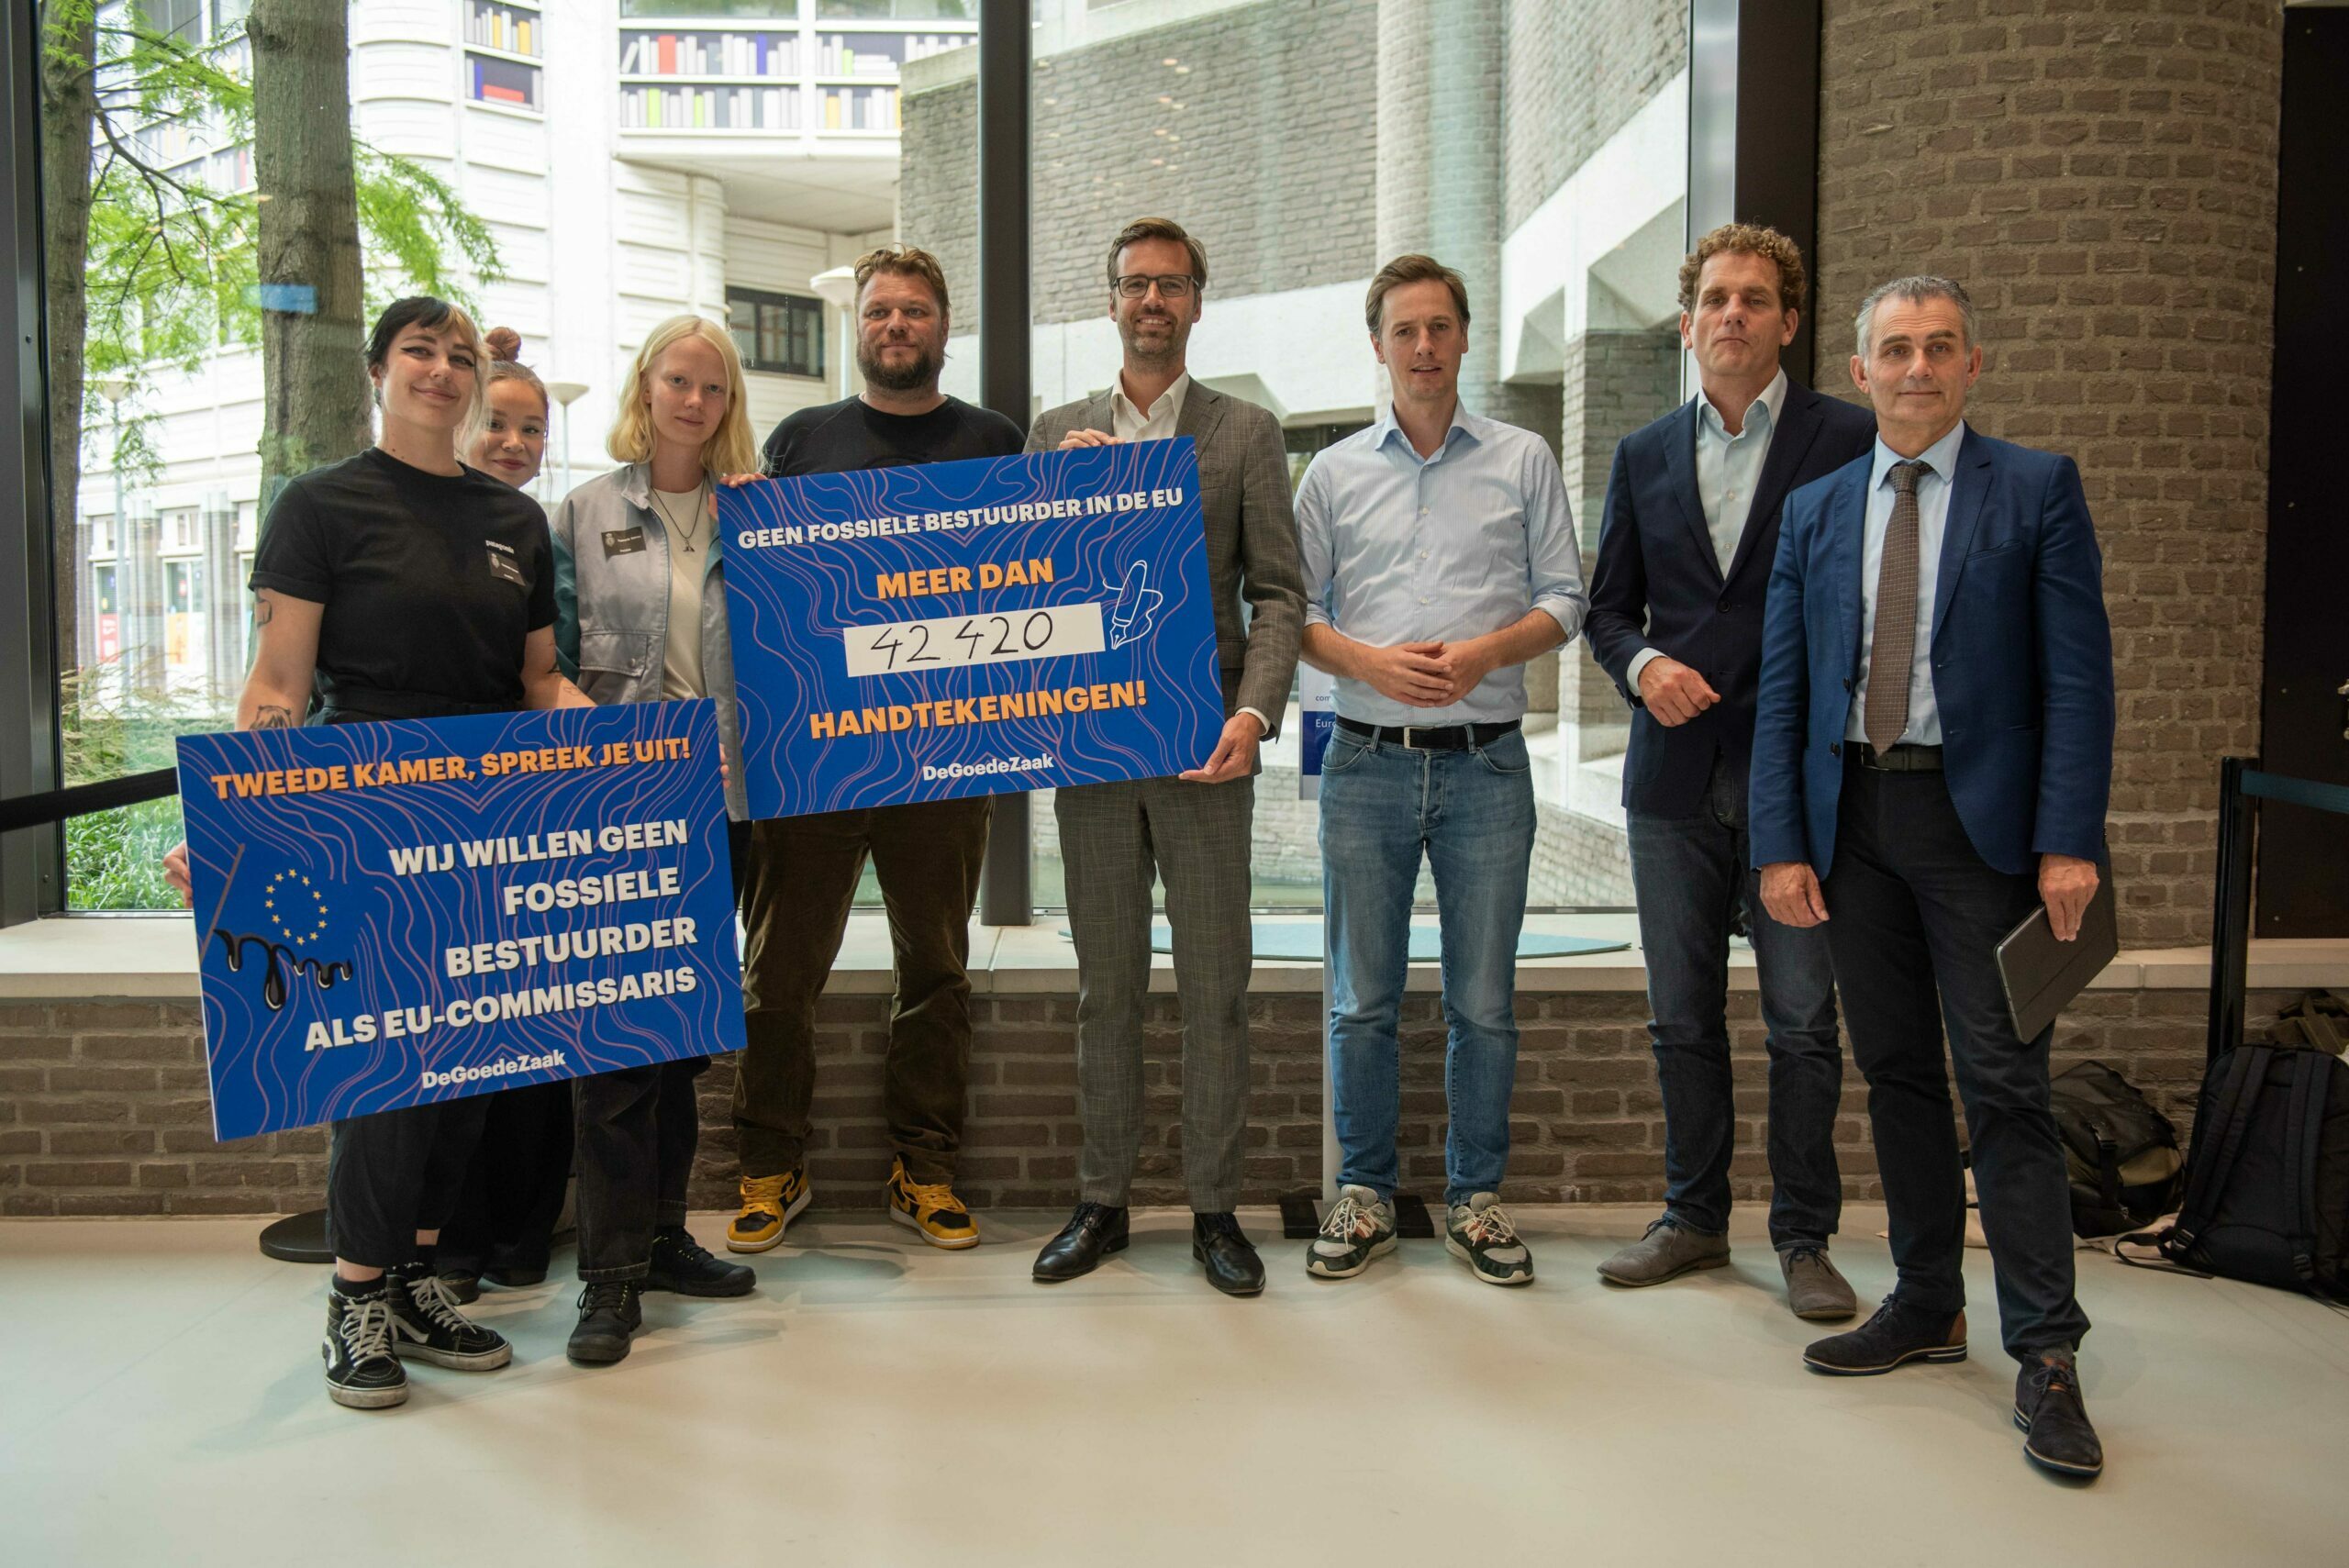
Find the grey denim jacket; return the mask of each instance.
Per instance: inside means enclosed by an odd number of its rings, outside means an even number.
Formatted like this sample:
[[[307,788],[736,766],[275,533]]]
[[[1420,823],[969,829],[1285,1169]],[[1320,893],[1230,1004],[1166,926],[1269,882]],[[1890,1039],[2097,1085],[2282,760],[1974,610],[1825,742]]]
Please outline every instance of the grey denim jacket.
[[[599,705],[662,700],[664,652],[669,628],[670,537],[651,504],[649,465],[637,462],[582,484],[558,504],[551,522],[555,570],[557,652],[562,667],[584,695]],[[720,543],[713,528],[704,570],[700,631],[705,684],[716,706],[721,742],[729,768],[726,795],[730,818],[748,817]]]

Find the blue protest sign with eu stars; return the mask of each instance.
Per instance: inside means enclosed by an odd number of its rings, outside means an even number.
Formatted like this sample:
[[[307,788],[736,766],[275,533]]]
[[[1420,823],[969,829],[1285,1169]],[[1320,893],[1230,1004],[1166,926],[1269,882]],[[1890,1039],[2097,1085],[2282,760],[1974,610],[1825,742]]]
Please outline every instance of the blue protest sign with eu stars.
[[[707,700],[184,737],[178,743],[216,1137],[223,1140],[739,1048],[744,1044],[739,958],[714,704]]]
[[[729,617],[750,814],[762,818],[1173,774],[1205,763],[1224,721],[1194,443],[1183,438],[1004,458],[796,476],[718,492]]]

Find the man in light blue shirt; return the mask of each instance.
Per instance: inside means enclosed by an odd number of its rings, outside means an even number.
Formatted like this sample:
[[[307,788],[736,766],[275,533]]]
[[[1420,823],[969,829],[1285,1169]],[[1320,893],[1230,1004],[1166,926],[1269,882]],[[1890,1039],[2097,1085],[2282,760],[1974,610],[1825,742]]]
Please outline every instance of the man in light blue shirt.
[[[1487,1284],[1523,1284],[1533,1279],[1530,1253],[1497,1197],[1507,1162],[1515,1059],[1514,964],[1537,818],[1524,738],[1524,662],[1575,636],[1587,610],[1572,520],[1557,462],[1538,437],[1462,409],[1456,385],[1470,318],[1461,276],[1427,256],[1403,256],[1381,270],[1369,289],[1365,321],[1394,392],[1390,413],[1316,457],[1296,503],[1308,602],[1302,657],[1337,677],[1337,722],[1323,765],[1319,816],[1330,980],[1331,1113],[1341,1148],[1340,1194],[1307,1258],[1311,1275],[1349,1278],[1394,1247],[1399,1079],[1398,1028],[1414,885],[1423,855],[1433,872],[1442,922],[1450,1124],[1446,1160],[1447,1247]]]

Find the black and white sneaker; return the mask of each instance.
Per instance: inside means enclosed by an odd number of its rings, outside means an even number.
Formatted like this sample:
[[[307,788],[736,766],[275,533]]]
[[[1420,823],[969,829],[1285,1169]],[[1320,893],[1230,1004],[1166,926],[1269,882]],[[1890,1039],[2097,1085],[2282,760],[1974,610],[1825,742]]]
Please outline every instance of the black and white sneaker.
[[[381,1281],[373,1290],[349,1296],[330,1285],[326,1332],[321,1346],[328,1393],[334,1402],[351,1408],[385,1408],[404,1404],[408,1396],[407,1378],[392,1348],[392,1309],[390,1291]]]
[[[1514,1224],[1494,1193],[1474,1193],[1466,1204],[1450,1207],[1447,1214],[1446,1250],[1465,1262],[1478,1280],[1498,1285],[1530,1284],[1534,1278],[1530,1251],[1514,1229]]]
[[[1391,1203],[1379,1201],[1370,1188],[1351,1184],[1342,1186],[1308,1251],[1306,1265],[1309,1275],[1320,1278],[1346,1278],[1362,1273],[1374,1259],[1393,1251],[1397,1244],[1395,1213]]]
[[[393,1351],[395,1355],[418,1359],[456,1370],[486,1371],[503,1367],[511,1361],[511,1346],[503,1336],[465,1318],[447,1283],[417,1263],[393,1268],[386,1275],[393,1324]]]
[[[722,1261],[698,1243],[683,1225],[656,1229],[651,1245],[649,1273],[640,1283],[644,1291],[666,1291],[696,1297],[732,1297],[749,1294],[757,1284],[753,1269]]]

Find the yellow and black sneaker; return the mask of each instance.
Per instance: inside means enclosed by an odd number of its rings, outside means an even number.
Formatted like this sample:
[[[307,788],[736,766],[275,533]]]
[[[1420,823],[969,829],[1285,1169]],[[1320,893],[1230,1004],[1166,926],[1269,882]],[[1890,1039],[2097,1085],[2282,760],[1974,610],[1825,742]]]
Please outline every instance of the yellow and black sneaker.
[[[738,1253],[755,1253],[773,1249],[783,1241],[788,1221],[807,1207],[811,1193],[804,1164],[778,1176],[740,1179],[741,1211],[728,1229],[726,1243],[729,1251]]]
[[[886,1188],[891,1219],[916,1230],[930,1245],[954,1251],[977,1245],[979,1239],[974,1219],[948,1183],[920,1184],[908,1179],[902,1156],[894,1162]]]

